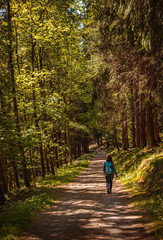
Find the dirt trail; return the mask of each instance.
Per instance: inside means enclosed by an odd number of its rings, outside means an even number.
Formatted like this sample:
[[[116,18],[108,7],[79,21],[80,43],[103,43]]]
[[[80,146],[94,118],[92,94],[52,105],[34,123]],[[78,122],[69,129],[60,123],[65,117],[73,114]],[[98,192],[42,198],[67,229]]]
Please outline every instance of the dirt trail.
[[[97,239],[106,240],[141,240],[145,239],[149,240],[153,240],[157,239],[144,230],[146,226],[141,222],[141,217],[139,212],[134,210],[130,205],[130,197],[120,182],[114,179],[113,186],[113,193],[109,194],[106,193],[105,180],[102,170],[104,160],[106,152],[102,151],[98,151],[97,154],[91,162],[88,168],[84,170],[80,176],[72,183],[64,186],[59,192],[54,206],[49,208],[42,212],[28,230],[20,239],[23,240],[77,240],[86,240],[84,239],[95,240]]]

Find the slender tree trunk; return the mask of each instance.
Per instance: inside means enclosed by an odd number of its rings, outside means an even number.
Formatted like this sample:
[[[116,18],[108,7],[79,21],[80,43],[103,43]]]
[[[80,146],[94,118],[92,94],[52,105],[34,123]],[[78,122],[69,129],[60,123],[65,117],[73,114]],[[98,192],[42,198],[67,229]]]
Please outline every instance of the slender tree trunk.
[[[7,0],[8,19],[8,29],[9,47],[8,45],[9,53],[9,60],[10,72],[12,87],[13,102],[14,108],[15,119],[16,123],[17,132],[19,139],[21,136],[21,132],[19,120],[19,115],[18,110],[17,99],[16,95],[17,96],[15,84],[14,68],[13,63],[13,57],[12,40],[13,39],[12,32],[11,15],[10,4],[10,0]],[[26,161],[24,152],[24,148],[23,148],[21,140],[19,142],[20,151],[22,156],[22,162],[24,178],[25,185],[26,187],[30,187],[30,184],[28,178],[26,165]]]
[[[145,108],[143,106],[143,102],[144,98],[141,94],[141,104],[140,119],[140,147],[142,148],[146,146],[146,135],[145,131],[146,125],[146,117]]]
[[[7,160],[4,160],[3,156],[4,155],[0,153],[0,166],[2,177],[3,179],[4,177],[3,184],[4,193],[7,193],[8,191],[8,184],[7,186],[8,178],[7,170],[6,168],[4,169],[3,165],[7,165],[5,166],[9,165],[7,164]],[[3,94],[1,86],[0,87],[0,97],[1,107],[2,113],[4,117],[7,117],[5,109],[5,101],[4,94]]]
[[[67,135],[67,141],[68,149],[68,153],[69,163],[72,164],[72,160],[71,149],[70,136],[70,135],[68,127],[66,131]]]
[[[44,157],[46,165],[47,172],[50,172],[49,164],[48,153],[48,149],[46,146],[44,149]]]
[[[39,131],[39,126],[37,114],[36,103],[35,91],[33,87],[33,105],[34,109],[33,112],[34,110],[33,114],[34,116],[36,129]],[[40,143],[39,149],[40,157],[41,164],[42,174],[43,179],[45,176],[45,166],[43,152],[42,143]],[[40,140],[41,141],[41,134],[39,134]]]
[[[61,133],[59,130],[56,135],[57,137],[57,142],[59,146],[59,147],[57,151],[58,152],[58,156],[59,166],[62,166],[63,165],[63,161],[62,157],[63,157],[61,150]]]
[[[0,154],[0,205],[3,205],[5,202],[5,196],[4,195],[5,191],[4,186],[5,188],[5,182],[4,173],[2,165],[2,161],[1,156]]]
[[[158,117],[156,109],[153,115],[153,120],[154,132],[155,142],[157,143],[161,142],[161,139],[159,135],[159,130]]]
[[[33,114],[34,116],[36,129],[39,131],[39,121],[37,115],[36,101],[35,88],[34,83],[33,85]],[[40,155],[41,167],[41,174],[44,179],[45,176],[45,165],[44,161],[43,150],[42,143],[40,143],[39,150]],[[33,76],[34,68],[34,50],[36,43],[33,42],[33,39],[31,39],[32,43],[32,52],[31,56],[32,66],[32,74]],[[39,135],[40,137],[40,142],[41,140],[41,134]]]
[[[53,175],[55,175],[54,166],[53,159],[50,155],[50,159],[51,173]]]
[[[74,159],[75,161],[77,158],[77,151],[76,140],[76,136],[74,136],[73,147],[72,147]]]
[[[68,163],[68,151],[67,147],[64,147],[64,155],[63,153],[64,162],[67,166]],[[67,137],[66,128],[65,126],[63,135],[64,145],[67,145]]]
[[[41,164],[41,170],[42,176],[44,179],[45,175],[45,166],[44,162],[43,149],[42,144],[41,143],[39,148],[40,152]]]
[[[139,98],[139,72],[140,70],[138,66],[137,74],[137,78],[135,80],[135,85],[134,83],[135,89],[135,116],[136,132],[136,147],[140,147],[140,113]]]
[[[28,178],[31,183],[32,178],[31,177],[31,169],[29,169],[27,170],[28,174]]]
[[[81,144],[79,142],[78,147],[78,157],[82,156],[81,155]]]
[[[15,179],[16,184],[17,188],[20,188],[20,186],[18,174],[17,167],[15,163],[15,161],[12,161],[13,168]]]
[[[85,135],[84,138],[83,145],[84,153],[89,153],[89,140],[88,135]]]
[[[132,124],[131,128],[132,136],[132,147],[135,148],[136,147],[135,136],[135,117],[133,114],[132,119]]]
[[[136,147],[140,147],[140,116],[139,103],[139,99],[137,99],[136,102],[136,111],[135,115],[136,129]]]
[[[117,137],[117,133],[116,126],[113,118],[113,129],[114,133],[115,145],[116,149],[117,147],[118,153],[119,151],[119,147]]]
[[[123,110],[122,113],[122,148],[123,150],[127,150],[129,145],[128,141],[128,137],[127,122],[127,117],[126,110]]]
[[[144,107],[141,111],[140,122],[140,147],[142,148],[146,146],[146,134],[145,130],[146,126],[146,117],[145,110]]]
[[[8,191],[8,185],[7,187],[8,178],[7,171],[5,166],[7,165],[7,160],[6,163],[3,157],[3,154],[0,153],[0,180],[1,178],[0,183],[2,184],[4,193],[7,193]]]
[[[2,186],[2,184],[0,184],[0,206],[4,204],[6,199],[5,198]]]
[[[133,80],[131,80],[130,90],[131,92],[131,101],[130,105],[131,119],[131,131],[132,143],[132,147],[134,148],[136,147],[135,136],[135,111],[134,98],[135,100],[134,93],[134,87]]]
[[[148,106],[146,108],[146,112],[147,118],[146,131],[147,147],[148,149],[153,148],[155,145],[154,131],[153,126],[153,119],[152,108],[148,103]]]
[[[19,60],[18,47],[18,36],[16,22],[15,25],[15,50],[17,63],[17,67],[19,75],[20,75],[20,67]]]
[[[58,156],[58,148],[56,147],[54,147],[54,154],[56,162],[57,168],[61,167],[60,166],[60,164]]]
[[[33,166],[33,162],[32,151],[30,147],[29,150],[30,161],[32,168],[31,167],[33,178],[35,179],[36,178],[35,173]]]
[[[10,171],[8,183],[9,190],[12,190],[13,186],[13,177],[11,172]]]
[[[4,99],[5,99],[1,86],[0,87],[0,94],[1,108],[2,112],[5,117],[6,115],[5,107],[5,103]]]

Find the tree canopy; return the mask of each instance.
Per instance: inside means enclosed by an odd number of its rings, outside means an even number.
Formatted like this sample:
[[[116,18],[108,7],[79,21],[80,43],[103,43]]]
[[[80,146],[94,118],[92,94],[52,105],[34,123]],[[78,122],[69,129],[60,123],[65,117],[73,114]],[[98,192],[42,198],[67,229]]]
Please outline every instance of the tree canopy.
[[[162,35],[161,29],[162,23],[161,13],[162,1],[158,0],[143,1],[121,0],[82,1],[74,0],[47,0],[43,1],[33,0],[3,0],[0,4],[0,90],[0,186],[1,202],[4,203],[4,194],[13,188],[19,188],[24,185],[30,188],[31,180],[39,176],[45,177],[46,174],[55,174],[55,169],[65,164],[69,164],[82,154],[89,151],[89,144],[92,139],[97,139],[98,145],[104,138],[108,147],[111,142],[119,151],[120,147],[124,150],[130,147],[146,147],[151,148],[160,142],[159,129],[162,125],[162,98],[161,71],[160,66],[162,55],[161,39]]]

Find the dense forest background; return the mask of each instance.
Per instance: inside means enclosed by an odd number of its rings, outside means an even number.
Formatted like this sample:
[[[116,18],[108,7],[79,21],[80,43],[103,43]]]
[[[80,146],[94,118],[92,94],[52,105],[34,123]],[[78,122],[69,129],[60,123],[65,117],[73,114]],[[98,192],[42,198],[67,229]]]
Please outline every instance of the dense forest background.
[[[40,176],[44,178],[46,174],[55,175],[55,169],[60,167],[64,164],[70,164],[84,153],[89,152],[89,145],[95,141],[100,146],[104,141],[107,148],[111,144],[119,150],[126,150],[130,147],[135,148],[152,148],[161,142],[160,133],[163,128],[162,106],[163,94],[161,70],[161,63],[163,55],[161,42],[162,34],[162,18],[161,11],[163,2],[159,0],[134,1],[130,0],[103,0],[99,1],[49,0],[42,1],[36,0],[1,0],[0,6],[0,106],[0,203],[4,203],[6,193],[14,188],[30,187],[32,180]]]

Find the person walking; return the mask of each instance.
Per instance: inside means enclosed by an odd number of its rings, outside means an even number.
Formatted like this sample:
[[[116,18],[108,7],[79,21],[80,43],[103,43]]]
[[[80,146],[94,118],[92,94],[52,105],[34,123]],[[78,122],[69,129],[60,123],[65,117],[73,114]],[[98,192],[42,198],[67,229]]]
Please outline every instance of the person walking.
[[[105,175],[106,182],[107,192],[108,194],[112,192],[112,184],[114,176],[114,174],[115,174],[117,178],[117,174],[115,166],[112,160],[112,158],[111,154],[107,154],[106,157],[106,159],[103,166],[103,171]]]

